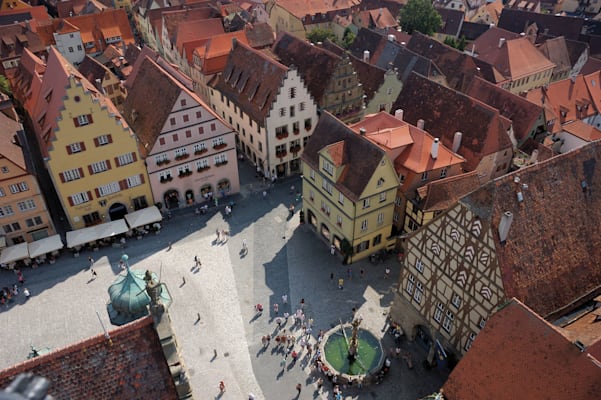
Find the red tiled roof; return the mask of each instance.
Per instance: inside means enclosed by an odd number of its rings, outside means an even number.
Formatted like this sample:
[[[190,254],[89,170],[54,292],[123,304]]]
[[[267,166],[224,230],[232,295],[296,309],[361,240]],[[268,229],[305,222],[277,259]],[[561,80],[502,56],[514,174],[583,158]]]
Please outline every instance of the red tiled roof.
[[[5,10],[0,12],[0,19],[5,20],[9,17],[14,18],[14,21],[19,21],[19,22],[27,20],[29,21],[29,26],[33,32],[37,32],[37,27],[42,24],[45,24],[52,20],[52,18],[49,14],[45,6],[42,5],[38,6],[23,8],[18,8],[10,10]]]
[[[21,363],[0,372],[0,387],[6,387],[18,374],[29,372],[47,379],[51,382],[47,393],[57,399],[145,399],[176,400],[178,396],[157,334],[152,325],[152,317],[148,316],[110,331],[111,343],[101,334]]]
[[[0,158],[6,158],[24,171],[27,169],[22,148],[13,142],[14,135],[16,135],[18,131],[22,130],[20,124],[16,121],[10,118],[3,113],[0,113]],[[11,177],[18,175],[14,171]]]
[[[299,19],[307,15],[326,14],[332,11],[343,10],[347,10],[360,5],[360,0],[336,0],[331,2],[320,0],[278,0],[277,4]]]
[[[233,39],[248,45],[248,42],[244,31],[238,31],[234,32],[230,32],[204,39],[202,45],[191,49],[190,53],[189,62],[192,63],[193,53],[196,52],[202,63],[202,72],[206,75],[210,75],[222,72],[225,68],[229,54],[233,45]],[[187,50],[185,54],[189,54]]]
[[[187,21],[195,21],[206,20],[212,18],[214,12],[211,8],[198,8],[190,9],[186,8],[179,10],[162,12],[162,19],[164,27],[166,30],[170,41],[175,44],[177,39],[178,29],[179,25]],[[159,35],[163,35],[161,31],[159,31]],[[159,36],[161,41],[163,36]],[[164,42],[162,46],[167,46]]]
[[[595,354],[596,347],[582,351],[555,328],[518,300],[514,299],[493,315],[476,338],[471,348],[455,368],[442,388],[446,400],[485,400],[546,399],[562,400],[589,399],[596,398],[601,391],[601,359]]]
[[[593,101],[595,108],[597,112],[601,112],[601,69],[589,74],[584,76],[585,83],[588,90],[591,98]]]
[[[264,124],[266,118],[289,70],[289,68],[244,44],[235,41],[229,55],[227,63],[223,73],[209,83],[228,98],[260,124]]]
[[[578,75],[577,77],[554,82],[544,87],[531,90],[526,94],[526,98],[530,101],[545,108],[545,119],[547,122],[547,129],[552,133],[556,133],[560,131],[563,123],[577,119],[581,120],[596,114],[596,110],[594,106],[592,97],[588,90],[583,75]]]
[[[211,19],[188,21],[180,23],[177,27],[176,35],[177,39],[175,44],[179,54],[182,54],[184,44],[188,42],[211,37],[225,33],[221,19],[217,18],[209,18]]]
[[[506,298],[516,297],[546,318],[576,307],[601,292],[601,237],[598,233],[598,228],[601,224],[601,191],[595,189],[601,186],[601,142],[597,141],[572,151],[521,169],[491,182],[460,200],[464,204],[481,218],[483,225],[490,224]],[[513,217],[505,244],[499,242],[498,227],[504,212],[511,212]]]
[[[574,120],[566,123],[562,125],[562,130],[575,136],[583,140],[588,142],[597,140],[601,139],[601,131],[595,127],[580,120]]]
[[[123,43],[127,45],[135,42],[127,15],[124,9],[113,10],[107,9],[101,13],[77,16],[65,18],[66,21],[79,28],[83,43],[93,41],[96,51],[101,51],[107,47],[105,40],[109,38],[102,33],[105,32],[115,36],[120,36]]]
[[[448,148],[452,148],[455,132],[463,132],[463,138],[457,153],[466,159],[465,170],[470,171],[474,170],[485,156],[504,150],[512,151],[512,144],[507,131],[510,121],[500,115],[497,110],[485,104],[462,93],[443,86],[418,74],[412,73],[406,82],[399,96],[392,106],[392,110],[404,109],[404,120],[416,126],[418,119],[423,119],[425,123],[425,130],[429,132],[434,136],[440,138],[442,144]]]
[[[480,185],[480,180],[476,171],[465,173],[441,179],[435,180],[417,189],[418,194],[422,201],[421,209],[425,212],[439,211],[443,211],[449,208],[458,201],[458,199],[477,189]]]

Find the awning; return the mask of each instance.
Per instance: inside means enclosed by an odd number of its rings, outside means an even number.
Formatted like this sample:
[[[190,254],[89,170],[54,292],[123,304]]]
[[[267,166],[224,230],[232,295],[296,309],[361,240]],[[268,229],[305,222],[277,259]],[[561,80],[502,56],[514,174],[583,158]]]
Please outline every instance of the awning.
[[[0,257],[0,264],[9,264],[9,263],[24,259],[29,258],[28,245],[27,243],[21,243],[16,245],[8,247],[2,250]]]
[[[162,216],[159,210],[156,206],[152,206],[147,208],[136,211],[125,215],[125,219],[127,223],[131,229],[161,221],[162,220]]]
[[[95,226],[97,237],[96,239],[101,239],[110,237],[127,232],[129,229],[127,225],[123,219],[117,220]]]
[[[63,249],[64,245],[61,239],[60,235],[52,235],[54,236],[47,237],[28,244],[28,250],[30,258],[34,258],[44,254],[52,252],[56,250]]]
[[[117,220],[78,230],[67,232],[67,247],[72,248],[78,246],[97,240],[114,236],[128,231],[129,229],[123,219]]]

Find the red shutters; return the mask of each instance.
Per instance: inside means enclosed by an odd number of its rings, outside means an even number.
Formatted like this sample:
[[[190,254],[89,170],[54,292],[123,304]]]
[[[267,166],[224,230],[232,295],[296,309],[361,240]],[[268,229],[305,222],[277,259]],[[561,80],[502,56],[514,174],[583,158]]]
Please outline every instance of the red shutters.
[[[102,197],[101,196],[100,192],[98,188],[95,189],[96,197],[98,198]]]
[[[96,137],[92,140],[94,140],[95,147],[99,147],[100,143],[99,142],[98,137]]]
[[[124,190],[127,189],[127,181],[125,180],[120,180],[119,183],[120,190]]]
[[[69,196],[68,198],[68,202],[70,206],[74,206],[74,202],[73,201],[72,196]]]
[[[59,177],[61,182],[64,183],[65,183],[64,173],[63,175],[62,171],[60,174],[59,172]]]
[[[83,168],[79,167],[81,168],[78,168],[79,174],[82,179],[84,176]]]
[[[66,148],[67,152],[69,155],[72,154],[72,149],[70,145],[67,145]]]
[[[121,166],[119,160],[118,156],[117,158],[116,156],[114,159],[116,167],[120,167]]]
[[[106,161],[107,169],[109,170],[111,169],[111,165],[110,160],[107,159]]]
[[[93,165],[88,165],[88,170],[90,175],[93,175],[94,173],[92,166]]]
[[[83,142],[79,142],[80,148],[81,146],[81,151],[85,151],[86,150],[85,143]]]
[[[89,122],[89,124],[92,124],[93,122],[92,114],[87,114],[87,118]]]
[[[134,162],[138,161],[137,160],[137,156],[136,152],[132,152],[132,157]]]
[[[93,198],[92,192],[91,191],[87,191],[88,199],[88,201],[91,201]]]
[[[74,118],[73,119],[73,120],[75,127],[79,127],[80,125],[77,117],[76,117]]]
[[[112,135],[110,134],[106,135],[108,136],[108,141],[109,145],[111,143],[113,143]]]
[[[142,184],[146,183],[145,182],[144,174],[140,174],[140,179]]]

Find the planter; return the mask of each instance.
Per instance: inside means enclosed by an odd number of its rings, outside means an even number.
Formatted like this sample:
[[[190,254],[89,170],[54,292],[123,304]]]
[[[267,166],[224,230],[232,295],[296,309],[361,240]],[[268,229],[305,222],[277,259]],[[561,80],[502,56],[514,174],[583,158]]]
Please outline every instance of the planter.
[[[224,162],[216,163],[215,166],[218,167],[228,164],[227,163],[229,162],[227,161],[222,161]]]
[[[211,166],[205,166],[207,167],[202,167],[197,169],[197,172],[203,172],[211,168],[209,167]]]
[[[300,130],[294,130],[293,133],[295,135],[299,135],[300,134]]]
[[[285,157],[287,155],[287,151],[276,152],[276,157],[281,158]]]
[[[170,160],[167,159],[167,160],[158,161],[156,164],[157,166],[161,166],[161,165],[165,164],[165,165],[170,163]]]
[[[179,178],[183,178],[191,175],[192,173],[192,171],[186,171],[188,172],[183,172],[178,175]]]
[[[173,178],[170,175],[168,178],[163,178],[159,180],[161,181],[159,182],[164,183],[172,181]]]
[[[294,146],[290,148],[290,151],[293,153],[297,153],[301,150],[301,146],[300,145],[298,146]]]
[[[194,155],[200,155],[205,153],[209,150],[205,149],[201,149],[203,150],[198,150],[194,152]]]
[[[288,133],[283,133],[281,134],[276,134],[276,138],[280,140],[284,139],[288,137]]]
[[[227,147],[227,144],[225,143],[224,143],[217,145],[213,146],[213,149],[218,150],[219,150],[223,149]]]
[[[175,160],[180,161],[178,160],[183,160],[189,158],[189,154],[185,154],[175,157]]]

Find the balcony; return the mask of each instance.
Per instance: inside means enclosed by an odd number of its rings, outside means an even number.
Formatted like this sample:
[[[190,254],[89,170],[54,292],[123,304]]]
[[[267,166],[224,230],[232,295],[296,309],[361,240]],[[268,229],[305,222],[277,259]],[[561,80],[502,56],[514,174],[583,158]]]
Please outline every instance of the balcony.
[[[301,151],[301,146],[299,145],[294,145],[296,146],[291,146],[290,151],[293,153],[299,153],[297,152]]]
[[[189,158],[189,154],[185,153],[184,154],[180,154],[175,157],[175,160],[178,161],[183,160]]]
[[[160,182],[163,183],[171,182],[174,179],[170,176],[161,176],[160,178]]]
[[[222,160],[224,161],[216,162],[215,165],[217,167],[223,166],[229,163],[228,162],[227,160]]]
[[[197,149],[194,153],[194,155],[200,155],[205,153],[209,150],[205,148],[202,149],[198,150]]]
[[[227,147],[227,144],[226,143],[222,143],[220,144],[214,145],[213,148],[215,150],[219,150],[223,149]]]
[[[286,150],[282,150],[280,151],[276,151],[276,157],[281,158],[285,157],[287,156],[287,152]]]
[[[170,160],[168,159],[162,159],[164,160],[160,160],[156,162],[156,164],[157,166],[166,165],[170,163]]]
[[[197,168],[197,172],[201,173],[202,172],[206,171],[206,170],[210,169],[210,166],[207,165],[207,166]]]
[[[188,176],[192,175],[193,172],[191,170],[187,170],[185,171],[181,171],[178,176],[180,178],[184,178]]]

